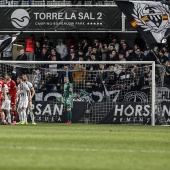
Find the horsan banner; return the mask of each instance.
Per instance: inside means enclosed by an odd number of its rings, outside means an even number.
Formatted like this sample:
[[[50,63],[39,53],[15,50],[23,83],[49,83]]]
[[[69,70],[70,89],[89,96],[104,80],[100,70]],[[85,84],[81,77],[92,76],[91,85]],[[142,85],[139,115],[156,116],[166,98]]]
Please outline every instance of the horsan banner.
[[[0,24],[0,31],[38,31],[98,31],[96,30],[103,31],[120,31],[122,27],[121,20],[121,14],[120,10],[116,7],[59,7],[31,7],[33,8],[25,7],[0,7],[0,19],[2,24]]]
[[[151,125],[151,107],[147,93],[143,91],[128,91],[123,94],[123,99],[121,93],[123,92],[120,90],[116,90],[108,91],[107,97],[104,91],[98,90],[100,91],[93,91],[90,93],[83,93],[81,94],[75,93],[74,101],[73,114],[73,123],[78,123],[87,121],[91,123],[112,124],[140,124]],[[66,122],[66,112],[63,103],[59,102],[54,102],[57,98],[61,98],[62,94],[55,92],[47,93],[49,92],[40,92],[35,94],[35,97],[33,103],[33,107],[35,115],[36,122],[49,122],[53,123],[53,122],[57,123]],[[156,124],[159,124],[159,117],[165,118],[167,124],[170,124],[170,89],[166,87],[158,87],[157,101],[159,101],[156,105],[160,104],[162,108],[160,112],[156,113]]]

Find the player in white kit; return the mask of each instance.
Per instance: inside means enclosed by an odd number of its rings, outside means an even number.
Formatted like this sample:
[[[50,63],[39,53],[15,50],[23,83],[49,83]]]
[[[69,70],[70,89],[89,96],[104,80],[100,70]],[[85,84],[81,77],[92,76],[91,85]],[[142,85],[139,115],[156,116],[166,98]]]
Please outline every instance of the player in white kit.
[[[34,118],[34,115],[32,105],[32,98],[34,97],[35,93],[35,91],[32,83],[28,81],[28,79],[27,75],[23,74],[25,75],[22,75],[24,83],[26,83],[28,86],[30,90],[31,96],[30,95],[30,100],[28,104],[28,109],[30,114],[31,120],[33,125],[36,125]]]
[[[31,99],[30,90],[27,84],[23,82],[23,76],[22,78],[21,76],[17,78],[18,88],[17,94],[18,98],[18,108],[19,118],[21,123],[19,124],[27,124],[27,119],[26,110],[28,106],[28,103],[30,100]]]
[[[8,124],[11,124],[11,120],[10,109],[11,108],[10,105],[11,103],[8,97],[8,87],[5,83],[4,86],[4,88],[6,93],[4,94],[3,92],[3,99],[1,109],[4,114],[4,111],[6,115],[7,113]]]

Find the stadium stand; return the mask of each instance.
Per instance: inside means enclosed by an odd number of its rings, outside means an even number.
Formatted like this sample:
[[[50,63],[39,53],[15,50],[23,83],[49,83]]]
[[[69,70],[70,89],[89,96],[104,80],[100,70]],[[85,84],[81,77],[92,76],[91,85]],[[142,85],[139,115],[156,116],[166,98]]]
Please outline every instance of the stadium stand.
[[[32,5],[70,5],[72,4],[77,5],[75,4],[79,5],[83,4],[85,5],[96,4],[100,5],[99,4],[111,5],[115,4],[113,0],[100,0],[98,1],[94,0],[90,1],[92,0],[82,1],[76,1],[60,0],[43,0],[39,1],[35,0],[32,0]],[[0,3],[0,5],[4,5],[7,4],[6,1],[7,0],[1,0]],[[28,0],[23,0],[22,5],[28,5]],[[20,0],[13,0],[13,4],[16,5],[18,5],[18,1]],[[11,5],[10,2],[9,5]]]

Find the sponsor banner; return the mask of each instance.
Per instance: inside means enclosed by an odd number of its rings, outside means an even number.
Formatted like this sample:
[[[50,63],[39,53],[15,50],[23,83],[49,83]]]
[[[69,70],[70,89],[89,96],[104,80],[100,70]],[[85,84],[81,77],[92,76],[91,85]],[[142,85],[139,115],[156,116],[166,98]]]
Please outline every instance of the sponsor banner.
[[[119,102],[114,104],[112,108],[109,112],[106,117],[101,120],[100,123],[105,124],[148,124],[150,121],[150,111],[151,107],[146,103],[145,104],[140,102]]]
[[[151,108],[148,94],[141,91],[128,91],[121,97],[121,90],[113,90],[111,91],[92,91],[90,94],[83,90],[83,93],[75,93],[74,96],[73,119],[74,123],[80,122],[86,115],[87,111],[92,114],[88,114],[89,121],[94,123],[98,123],[125,124],[146,124],[150,125],[151,112]],[[36,122],[66,122],[66,114],[64,106],[60,101],[62,94],[55,92],[48,93],[46,92],[40,92],[35,94],[34,103],[33,101],[34,107],[34,111],[36,118]],[[158,91],[157,101],[155,108],[157,108],[157,104],[161,104],[162,108],[161,112],[161,116],[165,117],[166,121],[170,124],[170,90],[166,87],[159,87],[155,90]],[[98,116],[102,120],[99,122]],[[57,103],[53,102],[57,99]],[[156,118],[156,124],[158,121]]]
[[[108,113],[99,123],[104,124],[139,124],[150,125],[151,123],[151,106],[147,104],[149,103],[145,103],[123,102],[118,102],[120,103],[116,103],[113,107]],[[170,102],[163,102],[162,104],[162,108],[163,108],[161,116],[165,117],[166,120],[169,125],[170,123]],[[159,121],[156,114],[155,124],[159,124]]]
[[[103,31],[113,31],[117,31],[121,30],[122,25],[121,24],[121,14],[120,10],[116,7],[80,7],[82,8],[74,7],[57,7],[53,8],[47,7],[46,8],[42,7],[36,7],[32,8],[24,7],[20,8],[16,7],[9,8],[1,7],[0,10],[0,16],[2,24],[0,26],[0,30],[5,31],[15,30],[18,31],[28,31],[26,30],[33,31],[80,31],[98,31],[96,30]]]
[[[63,123],[67,121],[67,113],[66,113],[64,105],[60,102],[48,101],[33,101],[33,110],[35,117],[35,121],[37,122],[41,122],[58,123]],[[73,117],[72,122],[74,123],[78,123],[80,119],[84,116],[84,113],[86,109],[86,102],[74,102],[74,107],[72,110]],[[28,121],[30,121],[30,116],[28,116]],[[28,115],[30,115],[29,112],[28,110]]]

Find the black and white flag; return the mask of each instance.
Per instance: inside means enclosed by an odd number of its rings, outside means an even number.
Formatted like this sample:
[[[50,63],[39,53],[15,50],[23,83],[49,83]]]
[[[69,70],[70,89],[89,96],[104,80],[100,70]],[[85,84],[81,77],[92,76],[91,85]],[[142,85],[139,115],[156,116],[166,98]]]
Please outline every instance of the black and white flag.
[[[170,33],[170,12],[168,3],[157,2],[153,1],[121,1],[117,0],[115,1],[120,10],[124,13],[131,24],[140,34],[143,38],[149,47],[153,47],[154,45],[158,43],[162,43],[162,40],[166,38]]]
[[[15,34],[9,35],[0,35],[0,52],[1,52],[6,49],[9,45],[15,41],[17,37],[20,33],[20,32]]]

